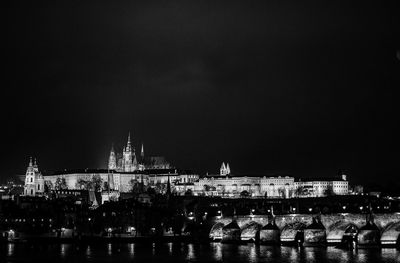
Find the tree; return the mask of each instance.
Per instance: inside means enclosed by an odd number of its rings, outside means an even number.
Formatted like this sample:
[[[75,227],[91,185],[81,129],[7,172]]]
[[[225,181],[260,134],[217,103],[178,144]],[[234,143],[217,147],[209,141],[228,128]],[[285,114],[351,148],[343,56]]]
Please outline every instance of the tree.
[[[281,188],[278,189],[279,196],[281,197],[285,197],[285,189],[281,187]]]
[[[303,186],[298,186],[295,191],[295,192],[296,197],[302,196],[304,194],[304,190],[305,190]]]
[[[332,185],[328,185],[327,189],[324,191],[324,195],[327,196],[331,196],[335,195],[334,190],[333,192],[333,187]]]
[[[247,191],[245,190],[241,192],[240,195],[242,197],[247,197],[251,194]]]
[[[102,184],[102,180],[100,176],[98,175],[94,175],[96,176],[93,176],[91,181],[92,185],[91,186],[93,187],[91,187],[95,192],[99,192],[101,190]]]
[[[141,193],[141,186],[137,179],[132,179],[130,180],[131,192],[135,195],[137,195]]]
[[[159,182],[158,181],[155,185],[154,190],[155,190],[157,194],[161,194],[165,192],[166,190],[166,185]]]
[[[109,187],[108,182],[104,182],[103,185],[103,190],[108,191],[109,189]]]
[[[185,193],[185,196],[193,196],[193,193],[191,189],[187,189]]]
[[[45,193],[49,193],[53,188],[53,185],[51,181],[47,180],[46,180],[44,184],[44,191]]]
[[[58,190],[63,190],[68,188],[66,182],[66,181],[64,177],[58,177],[56,180],[55,185],[55,189]]]
[[[77,183],[77,188],[87,190],[89,189],[90,182],[81,178],[80,179],[79,178],[77,182],[76,185]]]

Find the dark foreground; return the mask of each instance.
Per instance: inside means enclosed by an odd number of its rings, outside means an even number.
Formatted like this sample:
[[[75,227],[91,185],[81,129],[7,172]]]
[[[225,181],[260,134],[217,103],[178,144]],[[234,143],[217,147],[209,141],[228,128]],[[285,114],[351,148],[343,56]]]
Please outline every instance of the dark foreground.
[[[336,263],[354,262],[358,263],[365,262],[400,262],[400,251],[393,248],[373,249],[343,250],[331,247],[326,248],[316,247],[301,248],[287,247],[257,246],[253,244],[243,245],[223,244],[219,243],[201,244],[172,243],[126,244],[107,244],[87,245],[65,244],[10,244],[1,244],[0,257],[0,262],[133,262],[227,262],[288,262],[292,263],[301,262]],[[1,259],[4,255],[6,260]]]

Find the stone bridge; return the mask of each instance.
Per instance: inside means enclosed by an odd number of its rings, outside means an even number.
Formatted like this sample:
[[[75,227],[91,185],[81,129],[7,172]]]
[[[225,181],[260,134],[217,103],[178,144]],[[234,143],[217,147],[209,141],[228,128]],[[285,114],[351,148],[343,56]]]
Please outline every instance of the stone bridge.
[[[357,236],[359,243],[375,243],[383,245],[399,245],[400,241],[400,213],[370,214],[357,214],[343,213],[341,214],[320,215],[302,214],[295,214],[271,216],[265,215],[256,215],[229,217],[213,217],[209,219],[211,228],[209,237],[215,240],[230,240],[234,236],[243,241],[265,241],[288,242],[296,241],[300,233],[303,241],[310,243],[329,243],[327,244],[341,243],[345,236]]]

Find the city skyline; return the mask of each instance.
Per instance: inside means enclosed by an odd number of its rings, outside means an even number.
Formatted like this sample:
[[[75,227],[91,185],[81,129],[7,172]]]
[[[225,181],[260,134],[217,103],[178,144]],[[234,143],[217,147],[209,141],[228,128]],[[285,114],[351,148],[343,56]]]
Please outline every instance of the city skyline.
[[[399,84],[398,31],[396,14],[384,4],[353,6],[338,2],[325,6],[316,1],[305,5],[293,2],[293,9],[259,0],[252,5],[243,5],[239,2],[221,3],[161,3],[154,5],[139,2],[131,3],[100,3],[93,9],[90,3],[59,2],[39,7],[11,2],[6,19],[4,63],[8,65],[3,78],[6,90],[1,110],[3,115],[4,149],[1,154],[2,178],[24,172],[28,156],[37,156],[45,170],[102,167],[107,161],[109,149],[113,142],[122,146],[128,131],[144,142],[149,153],[161,153],[176,166],[202,173],[216,171],[222,161],[229,161],[236,173],[280,173],[298,176],[329,176],[343,170],[356,182],[396,189],[400,187],[396,179],[395,159],[396,153],[394,130],[396,115],[393,91]]]
[[[397,98],[395,90],[400,86],[400,17],[397,7],[385,1],[299,1],[231,0],[227,1],[147,0],[92,0],[28,1],[6,1],[2,17],[1,121],[0,182],[0,255],[10,262],[128,262],[319,262],[332,263],[397,262],[400,258],[400,184],[397,165]]]

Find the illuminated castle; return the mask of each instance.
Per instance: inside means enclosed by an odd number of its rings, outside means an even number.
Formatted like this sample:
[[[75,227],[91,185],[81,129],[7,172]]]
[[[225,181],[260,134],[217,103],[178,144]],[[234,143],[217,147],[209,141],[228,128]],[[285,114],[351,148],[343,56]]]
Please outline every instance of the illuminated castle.
[[[141,147],[140,155],[136,155],[135,148],[132,146],[130,133],[129,132],[128,139],[126,146],[122,149],[122,155],[115,152],[114,147],[111,148],[108,164],[108,169],[113,170],[119,172],[127,172],[142,171],[146,169],[168,169],[172,168],[170,164],[166,161],[164,157],[159,156],[147,158],[145,158],[144,151],[144,146],[142,142]]]

